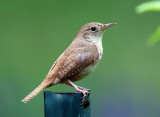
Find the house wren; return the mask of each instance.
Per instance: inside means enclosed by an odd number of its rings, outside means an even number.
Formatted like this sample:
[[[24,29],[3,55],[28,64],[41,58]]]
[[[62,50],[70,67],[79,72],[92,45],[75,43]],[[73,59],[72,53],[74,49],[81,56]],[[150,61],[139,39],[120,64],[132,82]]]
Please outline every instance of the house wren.
[[[97,65],[101,59],[103,52],[102,41],[102,37],[105,30],[106,29],[116,24],[116,23],[103,24],[101,23],[94,22],[92,23],[85,24],[82,28],[81,27],[75,38],[68,48],[63,52],[55,62],[51,68],[48,74],[41,84],[33,91],[21,101],[25,103],[26,103],[39,93],[41,91],[45,88],[47,88],[53,85],[60,83],[64,83],[69,85],[73,87],[79,92],[83,93],[83,97],[85,97],[89,92],[87,89],[77,86],[72,82],[77,81],[78,81],[86,76],[95,69]]]

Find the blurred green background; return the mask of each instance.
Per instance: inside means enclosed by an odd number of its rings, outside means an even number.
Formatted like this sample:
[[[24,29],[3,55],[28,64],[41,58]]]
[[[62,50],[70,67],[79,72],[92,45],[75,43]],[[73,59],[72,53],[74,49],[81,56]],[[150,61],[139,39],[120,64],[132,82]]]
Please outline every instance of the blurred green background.
[[[154,48],[150,48],[146,46],[146,41],[160,23],[160,14],[156,12],[150,12],[142,14],[136,14],[135,9],[136,6],[145,1],[146,0],[121,0],[117,1],[109,0],[98,0],[78,1],[74,0],[66,1],[58,0],[60,1],[28,0],[1,0],[0,5],[0,88],[0,117],[44,117],[43,91],[27,104],[21,103],[21,100],[36,87],[38,86],[45,77],[53,63],[58,57],[68,46],[71,43],[80,27],[89,22],[100,22],[102,23],[117,22],[117,25],[106,30],[103,39],[104,54],[102,60],[96,70],[87,78],[75,83],[78,85],[91,89],[92,95],[92,117],[160,117],[160,45],[158,42]],[[69,92],[76,91],[72,88],[65,85],[57,85],[45,90],[59,92]]]

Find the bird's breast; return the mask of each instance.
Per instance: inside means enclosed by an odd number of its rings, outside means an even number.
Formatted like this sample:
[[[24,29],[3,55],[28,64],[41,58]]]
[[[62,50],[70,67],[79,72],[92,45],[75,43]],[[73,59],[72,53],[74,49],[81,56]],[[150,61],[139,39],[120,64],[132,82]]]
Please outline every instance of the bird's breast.
[[[92,64],[82,70],[79,75],[83,75],[81,76],[86,75],[87,75],[91,72],[93,72],[96,68],[98,63],[94,63],[96,64]]]
[[[94,62],[82,70],[80,74],[78,75],[83,75],[81,76],[86,75],[87,75],[91,72],[93,72],[96,68],[98,64],[101,59],[103,54],[103,50],[102,43],[97,43],[95,44],[96,46],[97,52],[95,53],[94,58]]]

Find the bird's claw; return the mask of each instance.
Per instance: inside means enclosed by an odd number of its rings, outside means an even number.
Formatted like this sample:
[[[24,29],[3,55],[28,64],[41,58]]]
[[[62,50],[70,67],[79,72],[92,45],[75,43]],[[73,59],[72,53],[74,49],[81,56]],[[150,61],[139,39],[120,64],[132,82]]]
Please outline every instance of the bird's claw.
[[[83,94],[82,101],[82,106],[84,104],[86,96],[88,96],[90,94],[89,90],[82,87],[77,86],[79,87],[78,88],[77,92],[79,92]]]

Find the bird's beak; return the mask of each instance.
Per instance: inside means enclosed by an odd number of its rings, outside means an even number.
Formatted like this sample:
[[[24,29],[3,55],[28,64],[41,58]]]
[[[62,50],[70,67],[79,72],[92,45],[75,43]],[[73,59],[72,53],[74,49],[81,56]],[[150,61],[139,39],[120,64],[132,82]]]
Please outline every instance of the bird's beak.
[[[109,27],[116,25],[118,23],[107,23],[109,24],[104,24],[104,27],[102,27],[102,31],[103,31]]]

